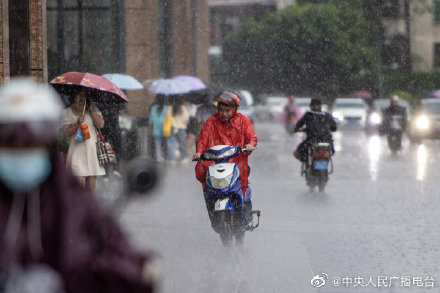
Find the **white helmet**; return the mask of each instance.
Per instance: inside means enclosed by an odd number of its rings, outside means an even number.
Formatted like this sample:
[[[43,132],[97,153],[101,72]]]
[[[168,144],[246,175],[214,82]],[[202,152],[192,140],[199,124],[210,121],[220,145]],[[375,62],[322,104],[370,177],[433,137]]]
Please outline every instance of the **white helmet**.
[[[399,102],[400,99],[398,95],[392,95],[390,99],[392,102]]]
[[[57,131],[60,125],[61,114],[63,107],[60,98],[54,89],[48,85],[38,83],[29,78],[18,78],[12,80],[0,88],[0,143],[13,143],[19,141],[22,143],[31,142],[38,142],[45,143],[55,139],[57,135]]]

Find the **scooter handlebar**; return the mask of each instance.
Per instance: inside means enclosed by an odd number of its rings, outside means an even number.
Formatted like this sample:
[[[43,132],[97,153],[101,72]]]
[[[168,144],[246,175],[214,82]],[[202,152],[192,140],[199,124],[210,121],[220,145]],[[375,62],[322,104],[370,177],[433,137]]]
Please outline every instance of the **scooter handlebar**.
[[[240,148],[241,152],[248,152],[247,148],[241,148],[241,150]],[[258,146],[254,147],[254,151],[255,150],[259,147],[256,147]]]
[[[203,153],[199,159],[197,159],[193,158],[192,161],[194,162],[201,161],[205,160],[203,158]],[[247,148],[239,148],[240,152],[248,152]],[[255,147],[254,150],[255,150],[259,147]]]

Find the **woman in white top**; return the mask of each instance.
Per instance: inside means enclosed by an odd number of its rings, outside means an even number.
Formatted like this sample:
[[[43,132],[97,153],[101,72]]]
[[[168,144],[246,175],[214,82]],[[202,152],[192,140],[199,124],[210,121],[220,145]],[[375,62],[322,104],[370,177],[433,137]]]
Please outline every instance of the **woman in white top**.
[[[99,165],[96,148],[97,136],[96,127],[100,129],[104,127],[104,120],[101,113],[94,105],[92,99],[87,97],[86,89],[80,89],[76,96],[73,105],[63,111],[63,127],[64,135],[71,138],[67,155],[67,164],[70,168],[73,174],[83,186],[87,186],[94,194],[96,187],[96,176],[105,175],[105,171],[104,167]],[[80,137],[77,140],[77,133],[81,131],[80,127],[83,123],[87,124],[90,135],[90,138],[85,140]]]

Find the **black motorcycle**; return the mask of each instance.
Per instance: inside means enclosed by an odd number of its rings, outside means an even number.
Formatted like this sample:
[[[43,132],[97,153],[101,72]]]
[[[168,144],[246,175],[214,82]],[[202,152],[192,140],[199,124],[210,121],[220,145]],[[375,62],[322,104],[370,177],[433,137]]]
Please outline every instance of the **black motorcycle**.
[[[321,142],[313,144],[308,147],[308,159],[306,163],[303,162],[301,168],[301,175],[305,177],[307,184],[312,192],[314,191],[317,185],[319,192],[323,192],[326,184],[328,180],[328,175],[333,173],[332,151],[332,147],[330,143]]]

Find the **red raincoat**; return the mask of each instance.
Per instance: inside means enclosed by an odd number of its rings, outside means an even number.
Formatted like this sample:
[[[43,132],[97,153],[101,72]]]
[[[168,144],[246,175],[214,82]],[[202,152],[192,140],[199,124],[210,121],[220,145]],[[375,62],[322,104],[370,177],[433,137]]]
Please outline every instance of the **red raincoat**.
[[[254,132],[252,124],[249,118],[237,112],[228,122],[222,122],[219,118],[218,113],[215,113],[205,122],[197,139],[196,152],[200,153],[216,145],[238,145],[245,148],[245,145],[250,144],[256,147],[258,139]],[[248,178],[248,154],[244,153],[229,160],[233,162],[237,163],[240,173],[240,182],[244,195],[246,190]],[[199,161],[196,166],[195,171],[197,179],[204,185],[206,181],[206,174],[208,166],[215,162],[209,161]]]

